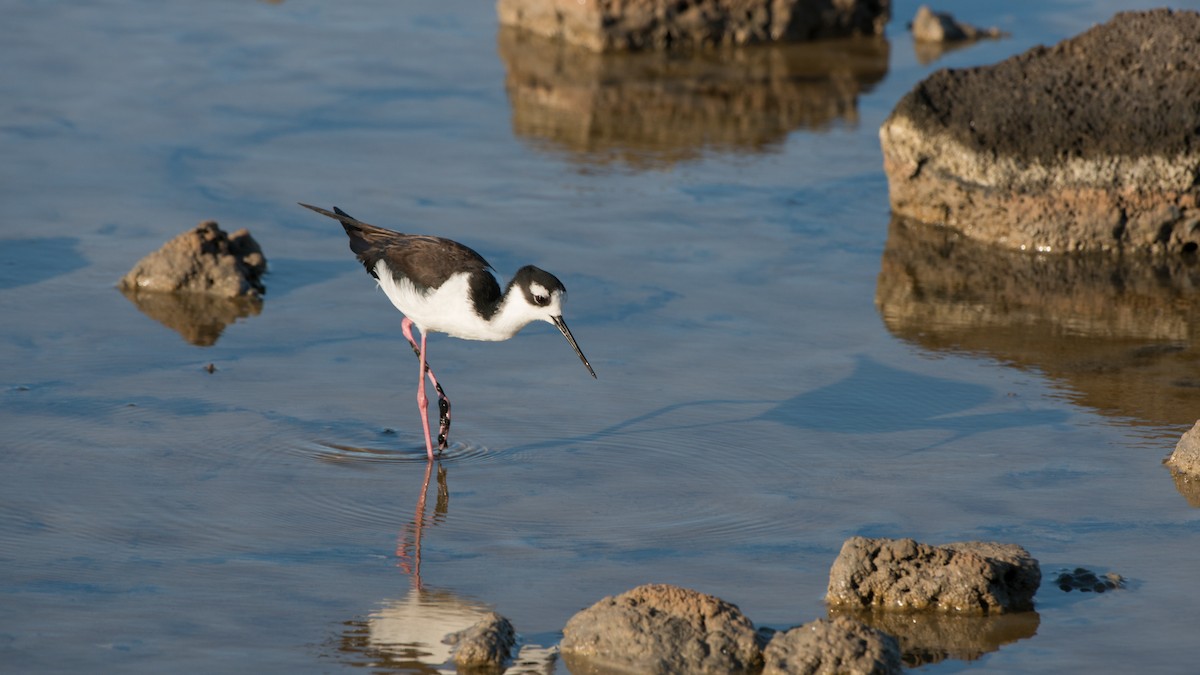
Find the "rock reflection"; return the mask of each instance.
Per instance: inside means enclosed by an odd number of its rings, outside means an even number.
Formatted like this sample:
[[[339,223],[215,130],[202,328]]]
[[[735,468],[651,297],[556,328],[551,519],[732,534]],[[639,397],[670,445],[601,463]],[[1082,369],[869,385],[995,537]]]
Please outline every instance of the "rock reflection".
[[[1190,506],[1194,508],[1200,508],[1200,477],[1171,468],[1170,472],[1177,490],[1187,501]]]
[[[972,46],[977,43],[970,41],[934,42],[914,41],[913,47],[915,56],[919,64],[924,65],[930,65],[944,56],[950,53]]]
[[[199,293],[181,293],[147,292],[131,288],[120,288],[121,292],[144,314],[180,334],[185,340],[194,345],[205,347],[215,345],[226,326],[240,319],[258,315],[262,308],[262,299],[257,297],[243,297],[229,298]]]
[[[983,354],[1023,368],[1033,368],[1066,386],[1076,403],[1142,423],[1176,425],[1194,423],[1200,404],[1200,355],[1193,340],[1200,326],[1200,266],[1195,257],[1113,257],[1045,256],[995,248],[963,238],[954,231],[893,218],[877,284],[876,305],[889,332],[929,350]]]
[[[1034,611],[974,616],[965,616],[934,613],[872,612],[857,612],[829,609],[829,617],[844,614],[896,637],[900,644],[903,664],[907,667],[913,668],[950,659],[968,661],[975,660],[1008,644],[1034,637],[1040,624],[1040,615]]]
[[[507,69],[506,82],[516,136],[564,150],[585,163],[600,164],[621,161],[638,168],[661,166],[695,158],[707,150],[758,154],[780,144],[791,131],[802,128],[820,130],[839,124],[857,124],[857,96],[886,76],[889,48],[885,39],[853,39],[729,50],[700,51],[686,55],[666,53],[600,54],[504,27],[498,34],[498,52]]]

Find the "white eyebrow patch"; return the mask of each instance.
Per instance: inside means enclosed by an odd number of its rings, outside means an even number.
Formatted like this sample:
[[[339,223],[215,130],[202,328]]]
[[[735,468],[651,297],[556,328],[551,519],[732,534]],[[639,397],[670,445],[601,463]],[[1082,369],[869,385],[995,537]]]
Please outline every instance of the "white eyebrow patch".
[[[549,297],[550,295],[549,291],[543,286],[536,282],[531,282],[529,285],[529,290],[534,296],[541,297]]]

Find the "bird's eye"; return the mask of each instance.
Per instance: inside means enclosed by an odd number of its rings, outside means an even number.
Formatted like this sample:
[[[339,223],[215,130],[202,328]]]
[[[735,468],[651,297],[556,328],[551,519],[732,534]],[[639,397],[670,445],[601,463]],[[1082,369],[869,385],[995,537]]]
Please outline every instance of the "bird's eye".
[[[549,297],[542,295],[535,295],[534,298],[535,303],[539,306],[546,306],[549,302]]]

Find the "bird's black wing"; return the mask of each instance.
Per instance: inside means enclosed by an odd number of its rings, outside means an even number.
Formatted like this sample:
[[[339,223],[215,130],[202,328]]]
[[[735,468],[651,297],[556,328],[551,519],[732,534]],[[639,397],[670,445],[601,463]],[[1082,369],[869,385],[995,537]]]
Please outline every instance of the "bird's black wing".
[[[336,207],[332,211],[302,203],[300,205],[341,222],[350,240],[350,248],[371,275],[376,277],[376,266],[380,260],[384,260],[395,276],[406,278],[420,289],[437,288],[456,272],[485,273],[472,275],[472,296],[487,302],[500,298],[500,289],[493,276],[487,272],[491,267],[484,258],[472,249],[455,241],[435,236],[405,234],[371,225],[358,220]]]

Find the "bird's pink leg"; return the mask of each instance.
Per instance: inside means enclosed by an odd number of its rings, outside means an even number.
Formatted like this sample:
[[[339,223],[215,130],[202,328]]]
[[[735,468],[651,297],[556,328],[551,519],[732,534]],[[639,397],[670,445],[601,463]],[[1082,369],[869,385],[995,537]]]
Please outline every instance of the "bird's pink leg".
[[[426,336],[422,333],[420,347],[412,335],[413,322],[405,316],[402,322],[402,331],[420,361],[420,370],[422,374],[418,388],[418,404],[421,411],[423,428],[425,432],[427,450],[431,460],[433,456],[427,414],[428,400],[424,393],[424,375],[428,376],[438,395],[439,401],[439,425],[438,442],[439,452],[447,447],[448,434],[451,422],[450,417],[451,407],[443,389],[436,379],[431,368],[425,358]]]

